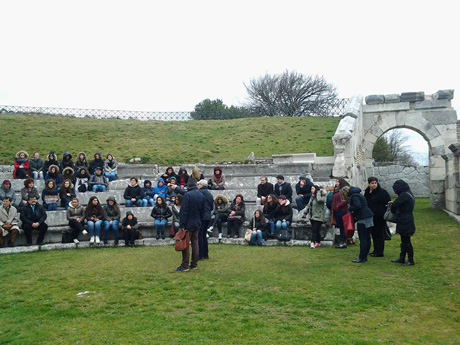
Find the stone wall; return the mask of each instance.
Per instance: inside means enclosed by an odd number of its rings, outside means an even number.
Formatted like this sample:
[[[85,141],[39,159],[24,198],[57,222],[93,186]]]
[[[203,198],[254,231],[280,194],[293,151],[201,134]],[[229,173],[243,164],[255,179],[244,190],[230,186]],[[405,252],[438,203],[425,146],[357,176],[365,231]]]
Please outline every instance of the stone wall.
[[[429,166],[422,166],[418,167],[398,165],[391,165],[387,166],[383,166],[367,167],[367,176],[374,176],[378,178],[381,186],[389,192],[392,197],[396,196],[392,188],[394,182],[399,179],[402,179],[408,183],[412,191],[416,197],[430,197],[430,189]]]

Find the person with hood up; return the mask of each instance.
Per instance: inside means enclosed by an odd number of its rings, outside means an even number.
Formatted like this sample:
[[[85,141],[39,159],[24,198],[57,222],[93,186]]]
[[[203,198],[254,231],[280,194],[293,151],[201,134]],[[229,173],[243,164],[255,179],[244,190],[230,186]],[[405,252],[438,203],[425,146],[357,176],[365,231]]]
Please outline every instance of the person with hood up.
[[[214,173],[212,177],[211,178],[211,190],[224,190],[225,188],[225,176],[223,173],[221,168],[219,167],[214,167]]]
[[[104,167],[104,162],[102,159],[101,153],[99,152],[98,152],[94,154],[94,160],[90,163],[89,168],[89,173],[92,175],[94,175],[96,170],[96,168],[100,168],[102,172]]]
[[[143,207],[147,207],[149,205],[153,207],[154,207],[155,203],[155,190],[150,180],[146,179],[145,181],[144,179],[144,186],[142,189],[143,198],[142,201],[142,205]]]
[[[311,196],[307,205],[304,212],[310,220],[312,229],[311,242],[310,248],[313,249],[321,247],[320,236],[320,230],[321,226],[324,221],[325,210],[326,192],[325,190],[321,190],[319,186],[314,185],[310,188]]]
[[[102,175],[102,168],[98,166],[98,167],[95,168],[95,175],[91,176],[88,183],[89,183],[89,189],[94,193],[101,192],[105,192],[107,189],[109,183],[106,177]]]
[[[62,175],[59,174],[59,168],[57,165],[53,164],[51,165],[50,165],[46,174],[45,175],[45,181],[52,180],[55,182],[56,186],[61,186],[59,185],[63,182],[62,179]]]
[[[278,199],[278,203],[277,207],[275,211],[275,216],[276,222],[275,226],[278,233],[282,230],[287,230],[292,222],[293,211],[289,201],[285,195],[280,195]]]
[[[78,173],[81,168],[83,168],[88,169],[89,165],[87,161],[87,157],[85,153],[83,152],[79,152],[77,156],[77,159],[75,163],[75,168],[77,172]]]
[[[167,187],[162,178],[159,178],[157,184],[157,185],[154,189],[155,194],[154,197],[155,201],[157,198],[157,197],[161,197],[164,199],[166,199],[166,191]]]
[[[138,223],[137,219],[131,211],[127,211],[126,213],[126,217],[122,220],[122,226],[124,239],[125,243],[125,247],[135,247],[135,240],[138,236]]]
[[[93,243],[100,244],[100,234],[104,216],[102,207],[97,197],[93,195],[89,200],[85,212],[85,218],[87,222],[88,226],[88,230],[90,238],[90,244],[95,244]]]
[[[6,178],[3,182],[1,187],[0,188],[0,200],[2,200],[6,198],[9,198],[13,206],[17,207],[16,204],[16,198],[14,190],[12,188],[11,181],[7,179]]]
[[[348,211],[348,194],[344,192],[344,188],[350,186],[348,182],[344,178],[340,178],[336,180],[334,193],[333,196],[332,207],[333,217],[335,218],[336,226],[340,231],[340,243],[334,248],[341,249],[347,249],[347,240],[344,227],[342,218]]]
[[[367,258],[371,245],[371,232],[373,225],[374,227],[373,220],[374,215],[372,211],[368,206],[366,199],[361,193],[361,189],[357,187],[350,187],[348,202],[348,208],[352,215],[357,225],[358,234],[360,242],[360,250],[359,257],[351,261],[354,263],[363,263],[367,262]]]
[[[119,207],[114,196],[111,196],[107,198],[106,204],[103,208],[104,222],[103,221],[104,227],[103,243],[106,244],[108,243],[108,234],[109,230],[112,230],[114,235],[114,243],[116,247],[119,242],[119,236],[118,231],[121,214]]]
[[[298,211],[300,211],[305,208],[309,201],[311,196],[311,188],[313,187],[313,183],[304,175],[300,175],[299,180],[299,181],[295,186],[297,196],[295,201],[297,206]]]
[[[223,195],[220,194],[215,197],[214,201],[214,205],[213,214],[214,218],[211,225],[207,230],[211,234],[215,226],[218,230],[218,240],[222,239],[222,223],[227,223],[228,207],[228,199]]]
[[[151,217],[154,218],[154,223],[156,230],[156,237],[157,241],[160,237],[165,240],[165,228],[169,218],[172,216],[171,210],[167,206],[165,199],[160,196],[156,198],[155,205],[152,209],[151,213]]]
[[[10,238],[8,242],[8,247],[14,247],[14,242],[16,238],[19,233],[18,220],[18,214],[17,210],[11,203],[10,198],[6,198],[2,200],[2,204],[0,207],[0,248],[4,247],[4,237],[10,234]]]
[[[59,162],[57,161],[57,157],[55,153],[52,151],[48,154],[47,159],[44,163],[43,171],[45,176],[45,181],[46,179],[46,175],[48,172],[51,165],[55,165],[55,166],[59,167]]]
[[[180,187],[182,190],[186,190],[187,188],[189,177],[189,176],[186,169],[184,167],[180,167],[178,175],[177,183]]]
[[[26,151],[20,151],[16,154],[14,162],[13,178],[16,179],[24,179],[28,177],[30,173],[29,171],[30,165],[29,157]]]
[[[415,233],[416,229],[414,219],[413,212],[415,205],[415,198],[408,184],[403,180],[398,180],[394,182],[392,189],[398,196],[394,202],[390,201],[391,208],[391,212],[399,214],[396,224],[396,233],[400,234],[401,240],[401,246],[400,257],[392,262],[401,264],[405,266],[414,266],[414,252],[410,237]],[[406,253],[409,261],[405,262]]]
[[[75,186],[76,192],[84,193],[85,192],[89,190],[89,180],[91,176],[89,174],[87,168],[83,167],[81,167],[78,171],[75,177]]]
[[[160,177],[163,178],[167,186],[170,182],[171,178],[175,178],[177,181],[177,177],[178,177],[174,171],[173,167],[169,166],[166,170],[164,174]]]
[[[45,187],[42,192],[42,199],[44,208],[48,211],[56,211],[57,209],[57,204],[59,200],[59,194],[55,181],[51,179],[45,181]]]
[[[66,212],[66,217],[69,222],[69,226],[71,229],[69,232],[69,240],[72,240],[75,244],[79,244],[78,235],[84,231],[85,212],[85,208],[80,204],[78,199],[75,197],[73,197]]]
[[[197,183],[197,188],[201,194],[202,193],[205,198],[205,206],[203,215],[203,219],[201,220],[201,224],[199,232],[199,260],[209,259],[208,243],[207,236],[207,230],[211,220],[211,215],[213,208],[214,201],[212,195],[208,189],[208,183],[204,178]]]
[[[113,156],[112,154],[108,154],[105,161],[104,166],[104,175],[110,180],[108,181],[113,181],[116,179],[118,162],[117,161]]]
[[[277,179],[277,184],[275,184],[275,194],[278,199],[279,199],[280,195],[284,195],[291,204],[292,200],[292,188],[290,184],[290,183],[285,182],[284,177],[283,175],[279,175],[275,178]]]
[[[75,173],[73,168],[69,167],[65,167],[62,172],[62,176],[61,177],[63,181],[68,180],[70,180],[74,185],[76,180],[75,177]]]
[[[71,180],[67,179],[61,184],[59,191],[59,197],[61,201],[61,207],[65,207],[66,211],[72,199],[76,197],[74,186]]]
[[[64,152],[62,161],[61,161],[59,166],[61,171],[63,172],[65,168],[70,167],[74,172],[75,168],[74,164],[72,160],[72,155],[68,152]]]
[[[43,160],[39,158],[39,153],[35,152],[33,155],[32,159],[30,161],[30,168],[29,170],[32,175],[33,179],[36,181],[39,179],[43,180],[44,176],[43,170],[44,168],[44,164]]]
[[[29,194],[35,194],[38,199],[40,197],[39,196],[37,188],[35,188],[35,180],[29,177],[25,180],[24,181],[24,186],[21,190],[21,202],[18,206],[19,211],[23,206],[27,204]]]
[[[125,206],[128,207],[136,206],[138,207],[142,207],[143,203],[143,198],[144,196],[142,192],[142,188],[138,185],[138,179],[134,176],[130,178],[130,183],[126,188],[124,192]]]
[[[243,195],[237,194],[233,201],[228,209],[227,220],[227,237],[230,238],[232,237],[232,233],[234,238],[239,238],[239,230],[245,219],[245,209],[246,211]]]
[[[384,252],[385,242],[386,222],[383,218],[387,208],[387,206],[391,198],[388,192],[381,187],[376,177],[368,177],[368,186],[366,189],[364,194],[369,207],[373,211],[374,215],[373,220],[374,226],[372,229],[371,234],[374,248],[373,252],[369,254],[372,257],[384,257]]]

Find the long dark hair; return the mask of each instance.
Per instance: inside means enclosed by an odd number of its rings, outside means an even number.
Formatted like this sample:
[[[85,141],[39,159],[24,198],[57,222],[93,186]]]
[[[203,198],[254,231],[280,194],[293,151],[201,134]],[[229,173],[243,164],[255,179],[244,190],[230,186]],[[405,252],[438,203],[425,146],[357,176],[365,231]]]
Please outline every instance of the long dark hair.
[[[263,229],[265,226],[265,218],[261,210],[258,209],[254,211],[254,220],[260,222],[260,225]],[[256,213],[259,213],[259,217],[256,217]]]
[[[102,212],[102,207],[98,198],[96,197],[98,196],[93,196],[89,199],[86,211],[88,215],[94,215],[93,210],[96,210],[97,214],[98,213]],[[93,200],[96,199],[98,200],[98,204],[97,205],[93,205]]]

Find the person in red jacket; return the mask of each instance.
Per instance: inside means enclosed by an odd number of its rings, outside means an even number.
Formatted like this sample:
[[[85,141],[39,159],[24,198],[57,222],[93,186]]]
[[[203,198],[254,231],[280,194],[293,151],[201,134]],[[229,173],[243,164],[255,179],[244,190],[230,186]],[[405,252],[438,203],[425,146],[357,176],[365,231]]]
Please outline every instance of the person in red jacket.
[[[342,218],[348,211],[348,196],[344,187],[350,187],[349,183],[343,178],[336,179],[335,190],[333,196],[332,209],[334,217],[335,217],[336,225],[340,230],[340,243],[335,248],[342,249],[347,249],[346,237]]]
[[[16,179],[24,179],[28,177],[29,175],[29,170],[30,166],[29,157],[26,151],[19,151],[16,155],[16,157],[14,161],[14,165],[13,178]]]

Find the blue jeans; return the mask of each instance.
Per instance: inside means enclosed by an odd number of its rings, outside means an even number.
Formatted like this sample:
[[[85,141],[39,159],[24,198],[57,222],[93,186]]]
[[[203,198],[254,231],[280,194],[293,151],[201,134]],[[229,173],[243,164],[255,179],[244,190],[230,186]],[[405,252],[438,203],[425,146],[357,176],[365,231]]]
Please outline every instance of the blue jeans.
[[[167,219],[161,219],[163,220],[155,219],[154,223],[156,228],[156,232],[157,236],[161,234],[164,234],[165,227],[167,223]]]
[[[125,206],[127,207],[131,207],[133,206],[133,202],[129,199],[125,199]],[[142,199],[138,199],[135,204],[137,207],[141,207],[143,203],[143,200]]]
[[[57,209],[57,204],[55,203],[51,203],[49,204],[45,204],[44,206],[47,211],[56,211]]]
[[[254,246],[255,245],[262,246],[263,238],[262,231],[260,230],[256,230],[258,231],[252,231],[251,236],[250,242],[249,244]]]
[[[310,199],[310,197],[296,197],[296,202],[298,211],[303,210],[301,209],[305,208],[308,203]]]
[[[155,205],[155,200],[153,198],[147,199],[143,198],[145,199],[142,199],[142,206],[144,207],[146,207],[150,204],[153,208]]]
[[[279,230],[287,230],[290,224],[290,222],[288,221],[282,222],[284,221],[278,220],[276,223],[276,229]]]
[[[114,239],[117,240],[118,240],[118,231],[119,221],[117,220],[112,220],[112,222],[111,226],[109,221],[104,221],[104,240],[107,240],[109,230],[112,229],[114,234]]]
[[[100,236],[101,228],[103,221],[101,220],[96,221],[98,222],[88,221],[88,228],[89,236],[91,237],[96,236]]]
[[[104,185],[95,185],[92,187],[92,191],[93,193],[100,192],[105,192],[106,190],[106,186]]]
[[[43,178],[43,173],[42,171],[38,172],[39,171],[33,171],[32,173],[34,181],[38,181],[37,180],[39,177],[42,181],[44,177]]]
[[[266,224],[266,229],[269,231],[270,235],[274,236],[275,228],[275,219],[265,218]]]
[[[108,172],[104,172],[104,174],[107,178],[108,179],[110,180],[108,181],[114,181],[116,178],[116,173],[114,172],[110,173]]]

